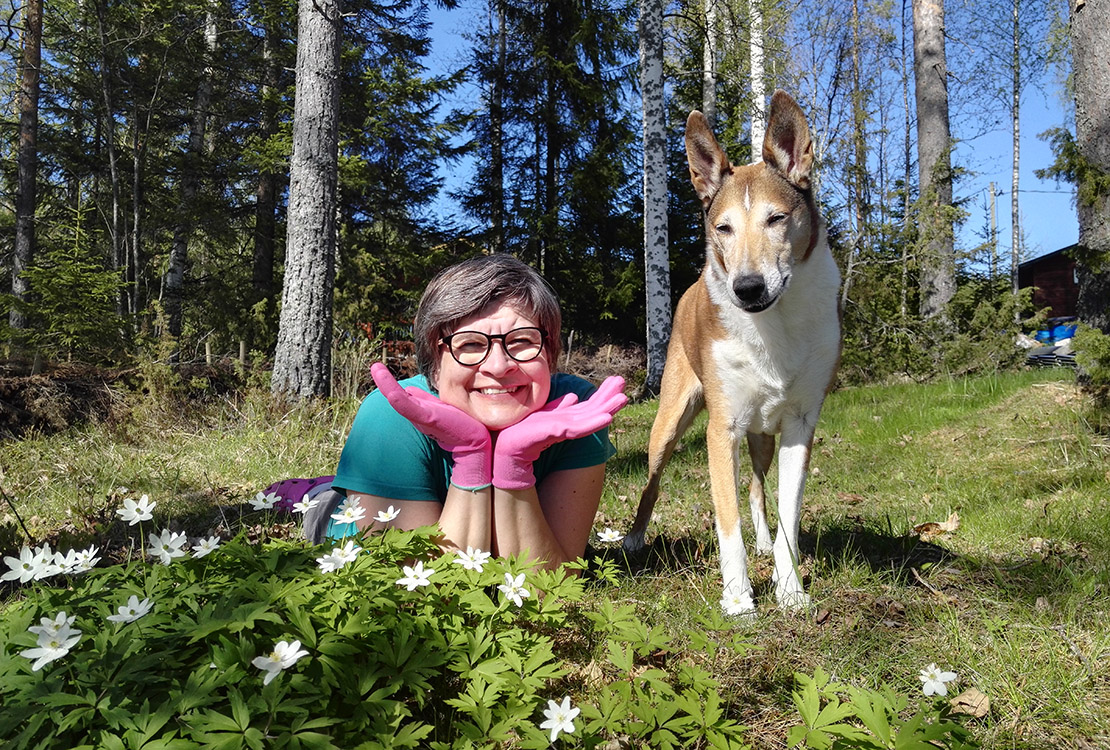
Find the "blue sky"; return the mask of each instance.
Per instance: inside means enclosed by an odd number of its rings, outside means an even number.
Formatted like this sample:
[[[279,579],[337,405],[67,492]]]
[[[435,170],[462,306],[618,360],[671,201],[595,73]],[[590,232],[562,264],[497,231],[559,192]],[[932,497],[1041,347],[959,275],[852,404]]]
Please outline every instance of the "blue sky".
[[[1066,120],[1059,84],[1050,81],[1043,91],[1030,90],[1023,104],[1021,131],[1020,198],[1027,254],[1034,257],[1060,249],[1078,241],[1078,226],[1072,186],[1036,178],[1033,171],[1049,166],[1054,160],[1049,144],[1036,136],[1048,129],[1064,125]],[[958,163],[973,173],[958,185],[959,197],[969,199],[970,215],[961,232],[962,245],[967,247],[979,244],[988,222],[984,199],[991,181],[1002,194],[996,197],[999,251],[1007,266],[1011,244],[1010,198],[1011,176],[1011,135],[1005,127],[977,138],[958,143],[955,156]],[[459,8],[451,12],[431,7],[433,49],[426,63],[433,72],[454,70],[469,45],[463,34],[485,20],[480,16],[482,4],[461,0]],[[446,175],[448,187],[456,187],[469,170],[469,165],[464,162],[455,166],[453,175]],[[448,198],[438,205],[438,210],[457,211],[457,206]],[[459,92],[459,101],[471,100],[476,92],[464,90]],[[952,122],[953,137],[961,138],[961,122]]]

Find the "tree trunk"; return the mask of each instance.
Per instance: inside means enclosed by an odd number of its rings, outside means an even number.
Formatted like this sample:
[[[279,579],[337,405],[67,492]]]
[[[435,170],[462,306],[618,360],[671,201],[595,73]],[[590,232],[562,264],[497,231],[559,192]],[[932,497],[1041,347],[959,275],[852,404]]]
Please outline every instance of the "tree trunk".
[[[643,106],[644,213],[644,231],[647,349],[647,373],[644,392],[652,395],[657,394],[660,388],[671,324],[671,303],[668,247],[666,146],[663,68],[663,36],[664,0],[640,0],[639,39],[640,77]]]
[[[302,398],[329,395],[332,333],[332,308],[337,234],[336,219],[337,194],[339,67],[342,18],[339,0],[300,0],[298,10],[298,35],[292,154],[290,168],[287,253],[281,312],[272,383],[273,394]]]
[[[98,0],[96,7],[101,58],[100,63],[100,74],[101,92],[104,108],[103,122],[104,128],[103,139],[107,153],[111,194],[111,212],[108,230],[111,246],[111,256],[114,270],[118,273],[121,282],[126,282],[126,253],[123,237],[121,209],[121,180],[118,154],[116,148],[115,106],[109,73],[113,68],[108,59],[108,39],[105,24],[106,7],[103,0]],[[117,313],[122,319],[128,311],[128,298],[125,283],[121,283],[116,300]]]
[[[1072,46],[1074,86],[1076,101],[1076,144],[1085,168],[1103,176],[1110,174],[1110,70],[1106,63],[1106,50],[1110,48],[1110,0],[1072,0],[1070,31]],[[1110,335],[1110,193],[1104,188],[1085,198],[1081,192],[1077,205],[1079,224],[1079,247],[1076,269],[1079,282],[1077,313],[1080,320]]]
[[[1012,148],[1011,217],[1012,246],[1010,271],[1011,291],[1015,296],[1018,292],[1018,269],[1023,253],[1019,197],[1020,131],[1020,112],[1021,74],[1019,8],[1019,0],[1012,0],[1012,98],[1011,102]],[[1020,311],[1015,308],[1014,315],[1020,317]]]
[[[920,225],[920,231],[924,234],[920,257],[921,313],[924,318],[944,318],[946,306],[956,292],[953,224],[950,213],[952,202],[951,144],[949,124],[943,0],[913,0],[915,86],[917,114],[919,189],[923,198]]]
[[[705,0],[705,34],[703,40],[702,97],[701,110],[712,127],[716,124],[717,49],[718,17],[718,0]]]
[[[262,166],[258,177],[254,215],[252,266],[253,303],[272,299],[273,293],[274,251],[276,239],[276,211],[278,186],[278,177],[269,166]],[[278,125],[277,103],[274,99],[273,91],[277,84],[278,70],[274,57],[276,31],[267,26],[263,43],[263,67],[261,129],[261,136],[268,141],[277,133]]]
[[[24,4],[23,31],[23,47],[20,67],[21,79],[19,97],[19,140],[17,162],[16,226],[12,273],[12,295],[18,302],[26,302],[31,291],[23,273],[33,263],[35,244],[35,220],[38,155],[37,142],[43,9],[42,0],[29,0]],[[9,315],[9,324],[13,330],[23,330],[28,323],[19,305],[13,305]]]
[[[749,39],[750,85],[752,100],[750,123],[752,162],[762,161],[762,145],[764,138],[766,123],[766,92],[764,78],[764,48],[763,15],[759,0],[748,0],[749,18]]]
[[[185,275],[188,258],[188,245],[195,226],[196,207],[194,203],[200,187],[202,163],[214,72],[212,65],[215,52],[217,36],[215,12],[211,8],[206,12],[205,35],[205,53],[207,58],[198,83],[191,121],[188,145],[184,158],[177,226],[175,230],[163,283],[165,307],[170,335],[176,339],[180,337],[183,329],[183,310]]]
[[[504,119],[504,79],[507,74],[506,67],[507,38],[504,0],[495,0],[497,21],[496,42],[496,73],[493,77],[489,108],[490,150],[490,195],[491,249],[495,252],[502,253],[507,251],[505,234],[504,195],[504,147],[503,134],[505,126]]]

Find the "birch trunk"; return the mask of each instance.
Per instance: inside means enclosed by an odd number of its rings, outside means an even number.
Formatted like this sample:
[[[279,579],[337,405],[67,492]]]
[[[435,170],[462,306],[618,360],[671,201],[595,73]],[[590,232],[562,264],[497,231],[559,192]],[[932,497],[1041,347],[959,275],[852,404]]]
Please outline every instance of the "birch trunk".
[[[753,163],[762,161],[762,144],[764,139],[766,120],[766,95],[764,63],[764,51],[763,14],[758,0],[749,0],[748,6],[749,14],[749,42],[750,84],[752,103],[750,126],[752,159]]]
[[[644,388],[647,394],[656,395],[660,388],[671,324],[671,309],[668,242],[666,148],[663,67],[663,21],[665,4],[663,0],[640,0],[639,38],[640,80],[643,103],[644,217],[644,241],[646,308],[647,374]]]
[[[330,394],[333,284],[335,275],[338,143],[339,62],[342,18],[339,0],[300,0],[298,10],[298,36],[293,133],[293,151],[291,159],[286,264],[277,346],[271,387],[274,394],[303,399]]]
[[[708,120],[711,127],[716,126],[716,114],[717,108],[716,97],[717,75],[718,0],[705,0],[705,35],[703,41],[702,96],[701,110]]]

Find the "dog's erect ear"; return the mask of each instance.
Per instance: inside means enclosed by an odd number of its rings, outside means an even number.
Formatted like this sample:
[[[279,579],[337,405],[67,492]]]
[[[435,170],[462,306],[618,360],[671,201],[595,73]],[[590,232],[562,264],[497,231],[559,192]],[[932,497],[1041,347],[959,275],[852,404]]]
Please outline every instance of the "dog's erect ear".
[[[724,175],[730,171],[731,167],[727,156],[720,146],[712,133],[706,117],[699,111],[694,110],[688,117],[685,135],[685,145],[692,184],[704,207],[707,208],[722,184]]]
[[[768,124],[762,148],[763,161],[781,173],[789,181],[800,189],[807,190],[810,186],[810,177],[814,159],[813,144],[804,114],[795,101],[782,90],[776,90],[772,96]]]

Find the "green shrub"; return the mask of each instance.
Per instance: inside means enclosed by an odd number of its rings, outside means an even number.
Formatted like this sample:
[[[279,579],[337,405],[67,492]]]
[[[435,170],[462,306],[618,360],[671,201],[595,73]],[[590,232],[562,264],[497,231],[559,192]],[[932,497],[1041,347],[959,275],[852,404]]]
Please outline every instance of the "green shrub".
[[[1080,366],[1084,383],[1098,389],[1105,389],[1110,388],[1110,337],[1091,326],[1080,325],[1073,339],[1072,345],[1075,352],[1076,362]]]

